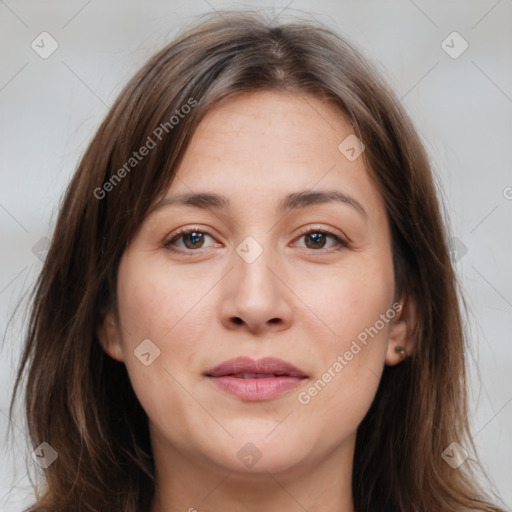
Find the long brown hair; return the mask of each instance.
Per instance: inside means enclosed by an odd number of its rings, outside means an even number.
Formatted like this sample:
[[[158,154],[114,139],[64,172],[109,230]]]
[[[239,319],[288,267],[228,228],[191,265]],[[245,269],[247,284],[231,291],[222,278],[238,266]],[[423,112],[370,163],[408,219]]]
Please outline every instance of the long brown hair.
[[[353,470],[353,495],[356,511],[413,511],[500,510],[487,502],[467,461],[455,470],[440,455],[454,441],[473,452],[467,418],[465,342],[455,276],[447,248],[447,239],[428,157],[421,142],[401,104],[366,58],[327,27],[304,20],[274,26],[255,13],[223,12],[221,17],[203,19],[151,58],[126,86],[105,118],[81,160],[61,204],[49,252],[35,288],[28,330],[12,400],[26,377],[26,418],[33,448],[46,441],[58,454],[58,459],[44,471],[44,484],[31,511],[98,511],[141,512],[149,509],[154,489],[154,470],[146,416],[133,391],[124,365],[108,357],[100,346],[96,331],[106,309],[116,310],[116,277],[120,258],[151,206],[167,190],[192,135],[205,113],[221,99],[260,89],[316,94],[340,107],[365,147],[363,159],[385,202],[391,229],[397,292],[417,301],[418,315],[415,352],[402,364],[385,368],[375,400],[358,429]],[[133,153],[152,145],[146,155],[138,159]]]

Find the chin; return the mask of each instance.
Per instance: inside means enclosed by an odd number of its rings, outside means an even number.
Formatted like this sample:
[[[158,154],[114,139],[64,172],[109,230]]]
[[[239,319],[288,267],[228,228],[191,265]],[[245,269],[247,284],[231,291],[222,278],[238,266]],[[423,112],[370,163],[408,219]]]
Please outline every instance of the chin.
[[[288,438],[286,442],[283,437],[275,436],[276,431],[268,436],[269,430],[258,432],[253,432],[250,436],[247,432],[239,435],[235,435],[224,443],[217,444],[218,453],[210,454],[217,464],[224,466],[226,470],[242,474],[277,473],[286,472],[292,470],[305,461],[308,449],[300,439],[294,440]]]

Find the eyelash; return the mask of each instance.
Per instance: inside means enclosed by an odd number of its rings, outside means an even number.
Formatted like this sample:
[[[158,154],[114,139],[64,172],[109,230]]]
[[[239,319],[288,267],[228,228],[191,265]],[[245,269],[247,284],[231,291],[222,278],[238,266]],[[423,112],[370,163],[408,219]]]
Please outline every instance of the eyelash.
[[[183,249],[177,250],[172,247],[173,244],[182,237],[192,233],[200,233],[204,235],[207,235],[213,238],[208,232],[197,226],[193,227],[180,228],[171,238],[164,242],[163,246],[172,253],[183,254],[198,252],[204,248],[194,249]],[[316,228],[306,228],[300,232],[299,239],[309,234],[315,233],[316,234],[328,235],[334,239],[337,245],[329,249],[321,249],[317,250],[313,249],[307,249],[314,252],[323,252],[328,254],[349,248],[349,244],[343,239],[333,232],[324,228],[320,229]]]

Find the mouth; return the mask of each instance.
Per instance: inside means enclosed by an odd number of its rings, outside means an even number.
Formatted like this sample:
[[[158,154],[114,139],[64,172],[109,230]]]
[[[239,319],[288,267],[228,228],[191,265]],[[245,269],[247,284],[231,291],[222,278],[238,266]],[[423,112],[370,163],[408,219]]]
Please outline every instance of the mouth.
[[[271,399],[296,387],[308,377],[303,371],[290,363],[276,358],[265,358],[254,361],[246,356],[229,360],[211,369],[204,374],[219,389],[244,401],[258,401]]]
[[[292,364],[281,359],[270,357],[266,357],[256,360],[246,357],[238,357],[226,361],[204,373],[206,376],[215,377],[230,376],[249,379],[253,378],[292,377],[304,378],[308,376],[301,370]]]
[[[260,379],[278,377],[290,377],[290,375],[286,374],[279,374],[271,373],[273,374],[259,373],[237,373],[239,374],[234,374],[224,375],[227,376],[244,379]]]

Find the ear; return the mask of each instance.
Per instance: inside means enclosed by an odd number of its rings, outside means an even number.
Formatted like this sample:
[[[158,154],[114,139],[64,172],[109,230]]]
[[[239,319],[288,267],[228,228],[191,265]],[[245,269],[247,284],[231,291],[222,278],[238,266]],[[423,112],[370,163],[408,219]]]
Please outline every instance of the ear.
[[[396,313],[395,317],[390,322],[389,334],[387,351],[385,363],[390,366],[396,365],[412,354],[415,349],[418,317],[416,301],[410,297],[404,297],[403,299],[395,303],[393,308]]]
[[[123,353],[121,341],[120,330],[114,318],[113,314],[110,311],[102,316],[102,320],[97,330],[98,339],[104,351],[113,359],[117,361],[123,361]]]

